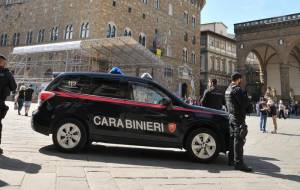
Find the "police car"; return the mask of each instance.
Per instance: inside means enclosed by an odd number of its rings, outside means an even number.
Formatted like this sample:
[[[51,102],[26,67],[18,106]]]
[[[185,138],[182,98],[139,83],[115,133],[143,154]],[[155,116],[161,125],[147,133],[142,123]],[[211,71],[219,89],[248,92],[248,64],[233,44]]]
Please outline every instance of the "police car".
[[[63,73],[58,76],[49,84],[45,90],[40,93],[39,100],[40,104],[37,110],[33,112],[32,123],[32,128],[36,131],[43,134],[48,135],[52,134],[53,143],[60,150],[64,152],[78,152],[84,148],[92,142],[100,142],[118,144],[123,144],[144,146],[178,148],[185,149],[190,157],[197,161],[204,162],[209,162],[216,158],[220,152],[227,152],[229,143],[229,136],[228,117],[225,112],[189,105],[155,82],[146,77],[142,78],[126,76],[118,74],[96,73]]]

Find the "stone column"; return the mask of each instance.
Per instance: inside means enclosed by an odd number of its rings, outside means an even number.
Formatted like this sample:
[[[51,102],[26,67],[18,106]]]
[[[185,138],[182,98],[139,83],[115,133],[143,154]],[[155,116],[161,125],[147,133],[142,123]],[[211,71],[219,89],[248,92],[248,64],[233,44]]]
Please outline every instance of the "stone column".
[[[280,67],[280,71],[281,87],[281,99],[285,100],[289,100],[290,85],[289,76],[289,66],[286,64],[281,64]]]

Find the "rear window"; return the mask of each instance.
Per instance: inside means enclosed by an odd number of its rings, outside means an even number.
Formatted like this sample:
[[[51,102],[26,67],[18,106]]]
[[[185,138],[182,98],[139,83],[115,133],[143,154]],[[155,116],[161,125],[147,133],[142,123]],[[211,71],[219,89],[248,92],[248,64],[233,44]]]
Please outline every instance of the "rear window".
[[[90,86],[91,80],[89,77],[83,76],[66,76],[61,79],[55,84],[53,84],[50,88],[50,90],[55,91],[69,92],[78,93],[88,93],[89,88]]]
[[[111,80],[99,78],[94,78],[92,81],[91,89],[91,93],[92,95],[108,97],[123,99],[127,99],[126,93],[127,83],[123,82],[121,82],[118,80]]]

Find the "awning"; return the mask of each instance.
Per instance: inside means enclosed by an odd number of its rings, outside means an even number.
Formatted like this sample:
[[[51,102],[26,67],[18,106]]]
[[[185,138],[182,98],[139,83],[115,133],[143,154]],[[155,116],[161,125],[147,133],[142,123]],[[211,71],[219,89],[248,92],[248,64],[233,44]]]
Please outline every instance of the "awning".
[[[52,52],[67,51],[72,50],[81,49],[80,45],[81,43],[81,41],[70,41],[72,42],[67,42],[53,43],[38,45],[27,46],[19,47],[14,48],[12,54],[15,55],[21,55],[30,54],[41,53]]]

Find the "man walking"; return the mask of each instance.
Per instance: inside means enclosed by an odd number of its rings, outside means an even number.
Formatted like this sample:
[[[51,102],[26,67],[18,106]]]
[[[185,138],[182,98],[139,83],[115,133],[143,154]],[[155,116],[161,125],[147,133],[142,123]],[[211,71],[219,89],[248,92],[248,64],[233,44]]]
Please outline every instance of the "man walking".
[[[15,91],[17,87],[16,83],[14,78],[10,72],[6,67],[5,69],[7,59],[1,53],[0,56],[0,143],[1,145],[2,128],[2,124],[1,122],[4,118],[9,108],[5,104],[6,97],[10,95],[11,91]],[[0,147],[0,154],[3,154],[3,151]]]
[[[28,113],[32,102],[34,91],[32,87],[32,84],[28,85],[30,86],[25,90],[25,100],[24,104],[25,108],[25,116],[28,116]]]
[[[205,90],[203,97],[200,102],[202,106],[214,109],[221,110],[223,106],[224,104],[225,106],[225,100],[223,92],[217,88],[217,81],[216,79],[213,79],[209,80],[209,85],[208,89]]]
[[[246,139],[246,137],[248,132],[247,127],[245,120],[249,103],[248,97],[247,97],[245,92],[241,88],[242,77],[240,73],[236,72],[232,74],[231,79],[232,81],[225,93],[225,98],[227,107],[229,114],[230,135],[231,137],[229,157],[229,165],[234,164],[234,169],[247,172],[251,172],[252,168],[248,167],[244,162],[243,157],[243,149]]]

